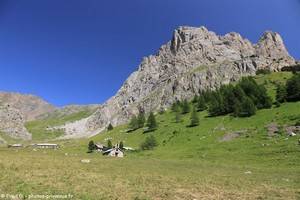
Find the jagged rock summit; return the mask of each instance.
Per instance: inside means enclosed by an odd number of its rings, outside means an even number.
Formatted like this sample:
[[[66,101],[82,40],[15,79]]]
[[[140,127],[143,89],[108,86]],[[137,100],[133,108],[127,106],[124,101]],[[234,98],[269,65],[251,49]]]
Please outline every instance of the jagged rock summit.
[[[85,134],[87,136],[92,135],[104,129],[111,122],[114,126],[128,122],[128,121],[133,114],[137,114],[139,110],[146,112],[153,111],[170,106],[177,99],[191,98],[195,94],[202,90],[209,89],[214,89],[222,85],[239,79],[243,76],[254,75],[257,70],[266,68],[275,71],[279,71],[282,67],[295,64],[295,60],[291,57],[287,51],[280,34],[269,31],[265,32],[256,45],[254,44],[237,33],[229,33],[223,36],[220,36],[213,32],[209,31],[204,27],[196,28],[183,26],[175,30],[171,41],[161,47],[156,55],[151,55],[144,58],[139,66],[137,71],[133,72],[117,93],[99,108],[92,116],[79,122],[66,126],[66,133],[68,136]]]

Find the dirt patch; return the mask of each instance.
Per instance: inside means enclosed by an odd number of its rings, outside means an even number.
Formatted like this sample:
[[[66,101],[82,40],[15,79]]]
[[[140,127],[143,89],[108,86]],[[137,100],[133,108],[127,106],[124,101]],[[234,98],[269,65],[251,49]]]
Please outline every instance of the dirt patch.
[[[221,137],[219,141],[223,142],[230,141],[241,136],[243,133],[247,132],[247,130],[239,130],[241,131],[236,131],[228,133],[226,133],[222,138]]]
[[[290,136],[294,136],[295,134],[299,134],[300,132],[300,126],[285,126],[284,129],[287,135]]]
[[[271,123],[266,126],[267,130],[267,133],[269,137],[271,137],[275,136],[279,134],[279,126],[275,123]]]

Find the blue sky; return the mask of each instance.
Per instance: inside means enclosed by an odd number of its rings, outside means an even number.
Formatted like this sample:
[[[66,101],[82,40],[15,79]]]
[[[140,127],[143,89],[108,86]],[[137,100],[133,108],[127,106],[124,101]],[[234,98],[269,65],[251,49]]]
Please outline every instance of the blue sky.
[[[114,95],[125,80],[137,67],[143,56],[155,53],[160,46],[170,40],[174,29],[180,25],[199,26],[203,25],[219,34],[224,34],[231,31],[236,31],[255,43],[265,30],[273,30],[281,34],[291,55],[300,59],[300,0],[294,0],[187,0],[91,0],[0,0],[0,90],[35,94],[55,105],[101,103]]]

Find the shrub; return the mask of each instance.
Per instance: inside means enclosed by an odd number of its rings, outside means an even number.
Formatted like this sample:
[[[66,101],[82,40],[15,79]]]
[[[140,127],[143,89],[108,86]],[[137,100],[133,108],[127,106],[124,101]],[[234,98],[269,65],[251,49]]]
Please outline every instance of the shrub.
[[[149,135],[151,136],[148,136],[145,140],[141,145],[142,146],[140,146],[142,150],[151,150],[158,145],[156,139],[153,135]]]
[[[111,123],[110,123],[107,128],[108,132],[109,131],[113,130],[113,127]]]

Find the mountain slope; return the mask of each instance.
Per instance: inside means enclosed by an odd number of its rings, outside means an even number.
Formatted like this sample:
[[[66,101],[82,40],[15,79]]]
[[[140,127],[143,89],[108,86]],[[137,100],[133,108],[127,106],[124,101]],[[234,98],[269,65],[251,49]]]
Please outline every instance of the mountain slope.
[[[45,101],[39,97],[36,96],[23,94],[6,92],[0,92],[0,132],[2,132],[8,136],[17,139],[23,139],[28,140],[32,139],[36,140],[47,139],[52,139],[59,136],[63,135],[64,131],[60,129],[52,130],[47,130],[48,127],[60,126],[68,122],[73,122],[89,116],[97,109],[99,105],[70,105],[60,108],[58,108]]]
[[[0,106],[0,132],[2,132],[8,135],[13,138],[18,139],[30,140],[31,139],[31,135],[26,129],[24,125],[25,123],[25,119],[22,113],[18,110],[9,106]]]
[[[133,114],[137,114],[139,110],[146,112],[168,107],[177,99],[183,99],[188,98],[202,90],[218,88],[220,85],[235,81],[243,76],[254,75],[257,69],[269,69],[273,71],[279,71],[282,67],[295,64],[295,60],[289,55],[279,34],[270,31],[265,32],[257,44],[253,44],[248,40],[243,38],[237,33],[230,33],[223,36],[219,36],[203,27],[198,28],[188,27],[181,27],[174,31],[172,40],[161,47],[156,55],[152,55],[143,59],[136,72],[132,73],[114,97],[110,99],[97,110],[92,116],[85,120],[85,127],[77,130],[75,125],[66,127],[66,131],[84,132],[88,135],[95,131],[101,131],[110,123],[117,125],[126,123]]]
[[[7,92],[0,92],[0,104],[3,105],[9,105],[14,108],[18,110],[23,114],[26,121],[30,121],[35,119],[39,116],[46,113],[54,111],[56,108],[52,105],[45,101],[39,97],[31,95]]]
[[[36,119],[40,115],[45,113],[54,111],[56,108],[52,105],[37,96],[21,94],[17,93],[5,92],[0,92],[0,131],[15,139],[23,139],[28,140],[32,138],[30,134],[25,127],[25,122]]]

